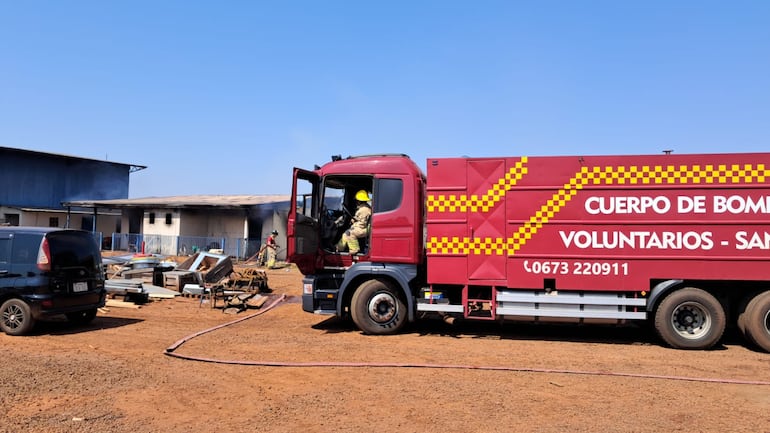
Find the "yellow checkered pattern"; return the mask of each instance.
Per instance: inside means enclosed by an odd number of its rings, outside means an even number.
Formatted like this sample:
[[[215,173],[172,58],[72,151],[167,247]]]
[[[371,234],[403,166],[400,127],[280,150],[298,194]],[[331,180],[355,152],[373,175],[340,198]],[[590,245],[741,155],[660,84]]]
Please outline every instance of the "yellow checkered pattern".
[[[428,212],[487,212],[500,202],[505,195],[527,172],[527,157],[523,157],[513,165],[514,166],[487,191],[483,196],[473,195],[469,196],[465,195],[428,195],[426,202]]]
[[[444,237],[433,237],[428,240],[427,249],[430,254],[453,255],[513,255],[518,251],[586,185],[661,185],[734,184],[743,183],[748,184],[765,183],[770,177],[770,170],[763,164],[735,164],[731,165],[655,166],[584,167],[545,203],[508,239]],[[499,181],[490,191],[502,183]],[[517,180],[521,179],[525,171]]]
[[[714,165],[701,165],[688,166],[684,165],[612,167],[593,167],[589,169],[584,168],[578,176],[588,177],[588,181],[596,185],[601,184],[609,185],[616,184],[622,185],[627,184],[635,185],[640,184],[668,185],[681,184],[723,184],[746,183],[764,183],[770,174],[769,170],[762,164],[754,165],[750,164]]]

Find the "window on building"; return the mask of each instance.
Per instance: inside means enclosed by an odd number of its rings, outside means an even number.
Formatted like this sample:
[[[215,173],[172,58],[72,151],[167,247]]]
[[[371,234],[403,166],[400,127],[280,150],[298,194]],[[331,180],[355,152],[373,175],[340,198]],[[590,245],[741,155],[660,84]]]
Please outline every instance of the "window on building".
[[[150,212],[149,215],[149,224],[154,224],[155,222],[155,214],[154,212]]]
[[[20,215],[18,214],[11,214],[8,213],[4,214],[5,223],[6,223],[11,226],[19,226],[20,220]]]
[[[59,218],[57,217],[50,217],[49,220],[49,227],[59,227]]]
[[[83,230],[90,231],[94,229],[94,217],[89,215],[90,216],[83,216],[81,220],[81,229]]]
[[[170,213],[166,213],[165,216],[165,224],[167,225],[171,225],[172,223],[172,214]]]

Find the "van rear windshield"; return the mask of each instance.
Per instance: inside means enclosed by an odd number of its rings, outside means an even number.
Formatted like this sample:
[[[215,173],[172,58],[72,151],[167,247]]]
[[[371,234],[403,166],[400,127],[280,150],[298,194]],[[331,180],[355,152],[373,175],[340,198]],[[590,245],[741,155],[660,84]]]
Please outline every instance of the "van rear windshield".
[[[90,269],[98,268],[100,261],[100,253],[96,246],[95,241],[89,233],[60,231],[62,232],[52,232],[47,235],[51,256],[52,268],[84,267]]]

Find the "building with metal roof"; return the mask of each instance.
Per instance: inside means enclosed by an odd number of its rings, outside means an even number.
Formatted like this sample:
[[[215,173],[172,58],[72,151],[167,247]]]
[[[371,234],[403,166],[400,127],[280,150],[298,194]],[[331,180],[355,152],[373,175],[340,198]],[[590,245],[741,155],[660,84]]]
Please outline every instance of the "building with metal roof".
[[[184,255],[200,250],[220,249],[225,254],[241,258],[249,257],[256,252],[272,230],[279,230],[279,239],[285,237],[290,203],[290,195],[193,195],[189,196],[154,197],[113,200],[79,200],[64,202],[65,206],[75,208],[92,208],[95,215],[120,215],[121,226],[129,228],[126,233],[113,233],[108,243],[111,249],[170,255]],[[281,245],[277,257],[280,261],[285,258],[285,245]]]
[[[217,249],[236,257],[247,257],[254,253],[272,230],[277,230],[285,236],[290,195],[200,195],[128,199],[129,174],[148,167],[139,165],[97,160],[67,155],[0,147],[0,224],[84,229],[98,234],[103,248],[173,255],[184,255],[198,250]],[[277,257],[285,257],[285,244]]]
[[[95,218],[90,214],[75,210],[78,221],[67,220],[67,216],[72,216],[73,209],[68,213],[62,202],[70,200],[87,199],[95,200],[108,199],[124,199],[128,197],[130,173],[147,168],[141,165],[83,158],[67,155],[4,147],[0,147],[0,224],[61,227],[68,226],[96,231],[110,229],[105,219],[104,226],[94,227]]]

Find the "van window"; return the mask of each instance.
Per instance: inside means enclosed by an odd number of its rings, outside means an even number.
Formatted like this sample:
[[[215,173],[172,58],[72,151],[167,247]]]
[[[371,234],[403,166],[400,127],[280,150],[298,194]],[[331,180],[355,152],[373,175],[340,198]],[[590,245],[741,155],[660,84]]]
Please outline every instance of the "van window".
[[[36,264],[38,253],[41,242],[41,236],[36,234],[25,234],[21,233],[14,236],[11,254],[11,261],[15,264]]]
[[[0,238],[0,263],[7,263],[8,261],[9,252],[10,240],[6,238],[7,239],[4,239]]]
[[[61,268],[82,267],[93,270],[92,269],[98,268],[100,253],[93,238],[77,232],[63,232],[53,232],[48,235],[49,247],[53,266],[57,269]]]

